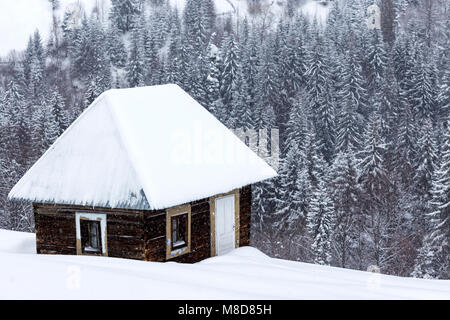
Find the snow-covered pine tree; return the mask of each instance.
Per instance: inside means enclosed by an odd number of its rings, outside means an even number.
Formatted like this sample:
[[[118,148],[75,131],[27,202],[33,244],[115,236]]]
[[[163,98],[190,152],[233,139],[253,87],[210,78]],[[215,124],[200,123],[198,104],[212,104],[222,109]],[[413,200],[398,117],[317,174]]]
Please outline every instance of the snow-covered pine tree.
[[[397,172],[403,186],[409,186],[413,184],[413,180],[415,165],[415,161],[417,158],[418,147],[417,146],[418,134],[412,108],[407,101],[404,90],[401,93],[396,122],[397,120],[397,126],[396,130],[397,134],[395,148],[393,149],[394,155],[394,167]]]
[[[382,133],[386,139],[386,143],[391,144],[395,144],[395,134],[397,125],[396,120],[398,117],[398,112],[400,101],[399,95],[401,91],[400,86],[396,79],[392,65],[395,64],[391,59],[390,63],[386,66],[385,73],[385,78],[381,86],[381,90],[376,93],[374,107],[377,109],[381,116],[382,126]],[[392,55],[388,58],[392,59]],[[390,154],[392,152],[390,147]]]
[[[328,186],[330,191],[336,217],[333,234],[333,254],[336,264],[342,267],[347,267],[358,268],[354,260],[356,255],[355,251],[359,234],[358,225],[361,213],[360,204],[361,189],[357,180],[359,175],[356,160],[351,150],[347,153],[339,153],[334,160],[331,172],[330,182]]]
[[[439,167],[433,176],[433,182],[431,191],[432,197],[429,201],[429,211],[427,218],[429,226],[427,232],[424,237],[422,246],[418,253],[414,270],[412,276],[416,277],[449,279],[449,272],[450,268],[449,264],[450,256],[449,244],[450,234],[450,131],[447,127],[445,134],[442,156]]]
[[[191,45],[192,50],[197,53],[205,49],[207,45],[215,23],[214,21],[215,11],[214,4],[209,0],[187,0],[183,16],[184,28],[186,37]]]
[[[331,65],[326,54],[326,47],[324,43],[323,35],[316,31],[314,44],[309,50],[309,57],[307,63],[307,68],[306,75],[309,106],[308,107],[312,114],[316,128],[316,133],[319,140],[321,153],[329,164],[335,151],[335,135],[336,125],[335,127],[336,108],[333,97],[333,91],[334,83],[331,82],[332,76]]]
[[[300,206],[305,199],[300,199],[302,189],[297,189],[305,187],[299,184],[299,174],[303,172],[306,176],[307,173],[304,167],[303,161],[301,157],[301,153],[297,145],[293,144],[285,156],[282,160],[278,178],[274,181],[275,187],[275,210],[271,216],[272,221],[271,225],[274,230],[275,239],[282,245],[284,254],[290,255],[295,251],[299,251],[296,247],[298,246],[298,242],[303,236],[306,215]]]
[[[450,32],[447,28],[447,31],[446,31],[448,39],[446,43],[445,50],[442,54],[442,65],[441,69],[442,75],[439,82],[437,101],[437,112],[441,121],[444,121],[450,112],[450,68],[446,67],[450,64]],[[450,30],[450,12],[448,15],[447,25]]]
[[[297,144],[301,150],[305,148],[304,141],[307,134],[308,121],[309,119],[305,104],[306,94],[303,90],[295,97],[295,101],[290,112],[289,119],[287,124],[286,133],[286,140],[285,145],[288,150],[292,145]]]
[[[192,59],[191,66],[191,86],[190,93],[201,105],[205,106],[209,103],[206,92],[208,83],[208,75],[209,71],[208,66],[209,59],[208,54],[205,49],[198,57]],[[230,115],[232,117],[233,109]]]
[[[34,54],[34,49],[33,40],[31,36],[30,37],[27,46],[24,53],[24,58],[22,62],[23,67],[23,72],[26,85],[30,85],[31,71],[31,66]]]
[[[221,56],[218,48],[214,44],[210,43],[205,54],[207,54],[207,64],[206,66],[207,72],[205,88],[205,107],[213,114],[217,116],[216,104],[220,97],[220,76]]]
[[[241,129],[245,131],[255,128],[254,121],[253,110],[249,107],[248,103],[249,99],[249,91],[250,91],[246,75],[244,74],[243,67],[238,69],[237,77],[234,90],[235,91],[234,98],[232,117],[234,120],[234,128]]]
[[[140,1],[136,0],[111,0],[111,9],[109,17],[110,22],[116,26],[120,30],[125,33],[131,30],[135,25],[136,20],[138,15],[141,11],[141,6]]]
[[[325,31],[331,42],[334,50],[340,51],[346,49],[343,45],[344,30],[345,24],[342,22],[344,21],[341,6],[337,5],[333,5],[329,13],[327,20],[326,29]],[[341,53],[343,52],[338,52]]]
[[[42,43],[41,37],[39,31],[36,31],[33,36],[33,38],[27,49],[26,54],[26,58],[24,66],[24,74],[28,92],[27,94],[35,103],[41,99],[45,96],[45,82],[43,81],[45,69],[45,65],[44,50]]]
[[[223,66],[221,70],[220,92],[221,102],[224,109],[221,112],[225,119],[227,124],[231,127],[233,127],[233,120],[230,116],[232,112],[234,101],[234,93],[236,88],[237,74],[239,66],[239,50],[233,34],[224,37],[223,44],[222,43],[223,51]]]
[[[254,118],[256,129],[269,129],[276,126],[275,111],[279,102],[279,84],[277,81],[277,68],[274,60],[275,50],[275,41],[273,37],[270,37],[260,49],[258,61],[259,59],[258,73],[255,80],[256,86],[256,100]]]
[[[383,248],[388,236],[387,228],[389,224],[389,213],[387,209],[389,206],[389,198],[391,185],[386,170],[384,157],[386,146],[384,139],[381,135],[380,116],[374,111],[370,117],[364,136],[364,146],[358,155],[360,175],[359,180],[361,184],[364,195],[362,202],[362,212],[367,216],[364,223],[365,227],[361,225],[360,230],[366,229],[369,237],[370,253],[372,257],[372,262],[378,266],[383,267],[382,262]]]
[[[171,16],[171,21],[172,29],[168,38],[168,44],[166,68],[166,72],[165,79],[166,77],[166,82],[179,84],[180,82],[178,78],[179,55],[181,52],[181,23],[178,15],[178,11],[175,9]]]
[[[42,144],[42,153],[46,151],[53,143],[59,136],[60,128],[53,109],[53,105],[49,104],[44,106],[42,111],[44,114],[43,132],[44,132]]]
[[[362,115],[366,114],[367,104],[367,93],[365,87],[364,80],[362,76],[362,70],[356,53],[354,47],[350,49],[343,58],[344,61],[338,82],[337,100],[339,104],[339,113],[337,121],[337,127],[336,150],[345,153],[351,150],[358,150],[361,142],[361,135],[360,131],[362,120]]]
[[[279,171],[279,187],[277,190],[277,206],[276,213],[278,217],[276,225],[278,225],[280,230],[289,229],[290,224],[295,222],[300,218],[298,213],[300,199],[297,198],[298,192],[297,186],[298,174],[301,170],[303,166],[303,161],[300,150],[297,144],[292,144],[285,157],[281,162],[281,167]]]
[[[307,129],[302,148],[302,158],[305,159],[305,164],[307,168],[310,182],[313,187],[316,189],[320,181],[329,174],[328,165],[323,156],[320,150],[319,140],[318,140],[314,126],[310,124]]]
[[[52,114],[52,119],[53,117],[56,124],[56,136],[59,137],[69,125],[68,120],[64,98],[61,95],[55,87],[50,96],[49,100],[48,105]]]
[[[413,58],[415,60],[411,69],[410,68],[407,75],[409,80],[408,91],[408,100],[414,108],[415,112],[420,118],[433,117],[435,113],[437,94],[437,88],[435,68],[432,61],[427,61],[422,48]]]
[[[141,41],[140,34],[137,30],[133,30],[132,35],[130,53],[127,66],[127,78],[129,86],[132,87],[145,86],[145,76],[144,55],[142,51]]]
[[[280,25],[278,29],[278,34],[280,45],[276,55],[277,59],[277,78],[282,89],[279,93],[279,106],[276,111],[277,123],[280,131],[281,141],[281,150],[286,150],[285,140],[289,117],[293,105],[295,101],[295,97],[301,87],[305,85],[304,73],[306,68],[304,63],[305,55],[305,50],[303,47],[303,43],[299,35],[299,31],[297,30],[298,24],[292,25],[288,24],[285,26]]]
[[[27,106],[24,102],[24,95],[19,86],[12,80],[8,85],[3,98],[4,110],[3,123],[5,136],[10,138],[3,141],[4,153],[8,161],[15,159],[19,166],[28,164],[28,159],[30,148],[30,140],[28,126],[25,117],[27,117]]]
[[[426,204],[430,198],[430,193],[432,182],[432,178],[437,165],[437,143],[434,136],[435,132],[430,118],[424,120],[420,131],[418,143],[418,161],[417,159],[418,166],[415,172],[415,183],[417,195],[422,199],[424,204]]]
[[[331,251],[333,232],[333,227],[335,219],[335,215],[332,202],[328,195],[328,191],[324,181],[320,181],[318,185],[313,192],[308,211],[307,222],[308,231],[312,239],[312,245],[311,247],[314,264],[330,265],[332,256],[332,249]]]
[[[385,75],[385,71],[387,62],[387,55],[386,51],[385,44],[382,39],[382,36],[379,31],[376,29],[369,33],[370,39],[367,56],[367,61],[366,61],[368,77],[368,83],[369,93],[372,97],[376,92],[381,90]]]
[[[112,65],[118,68],[125,68],[127,61],[127,53],[123,39],[120,35],[116,25],[111,25],[107,32],[107,52]]]
[[[148,85],[154,85],[158,84],[161,72],[160,68],[159,53],[159,49],[157,41],[155,34],[152,29],[149,31],[145,30],[147,24],[143,24],[143,30],[142,35],[143,47],[144,65],[146,69],[145,76],[145,83]],[[144,16],[143,14],[140,16]]]
[[[252,128],[257,128],[256,123],[256,118],[258,95],[258,85],[257,85],[259,57],[258,50],[258,41],[254,31],[252,33],[253,28],[248,27],[249,29],[249,33],[247,42],[243,44],[240,56],[240,65],[242,69],[242,76],[245,77],[246,91],[241,90],[241,99],[245,98],[245,106],[249,109],[252,116],[252,120],[251,124]]]

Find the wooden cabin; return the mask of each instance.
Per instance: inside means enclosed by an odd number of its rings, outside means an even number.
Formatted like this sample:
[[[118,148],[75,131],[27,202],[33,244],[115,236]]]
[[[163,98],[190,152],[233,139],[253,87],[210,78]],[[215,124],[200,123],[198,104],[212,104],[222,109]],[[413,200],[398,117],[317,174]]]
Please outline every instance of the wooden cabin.
[[[251,184],[276,176],[275,171],[253,152],[229,130],[178,86],[173,85],[109,90],[98,97],[16,184],[9,194],[11,200],[32,202],[34,207],[37,254],[94,255],[156,261],[196,262],[209,257],[226,253],[237,247],[248,245],[250,241]]]

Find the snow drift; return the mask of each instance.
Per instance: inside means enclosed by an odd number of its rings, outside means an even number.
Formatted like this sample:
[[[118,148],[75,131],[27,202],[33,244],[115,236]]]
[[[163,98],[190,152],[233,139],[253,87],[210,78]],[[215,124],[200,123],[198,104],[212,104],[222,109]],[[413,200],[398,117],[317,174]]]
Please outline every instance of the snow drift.
[[[239,248],[227,255],[208,259],[196,264],[161,263],[137,261],[114,258],[100,257],[35,255],[35,234],[0,230],[0,299],[191,299],[450,299],[450,281],[404,278],[289,261],[270,258],[254,248],[248,247]]]

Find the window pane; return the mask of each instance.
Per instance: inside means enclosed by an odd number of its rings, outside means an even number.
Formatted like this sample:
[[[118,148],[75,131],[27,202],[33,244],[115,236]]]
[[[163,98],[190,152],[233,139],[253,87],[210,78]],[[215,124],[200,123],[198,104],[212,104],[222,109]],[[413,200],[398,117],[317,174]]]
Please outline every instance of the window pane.
[[[91,235],[90,233],[91,239],[91,247],[94,248],[98,249],[99,247],[98,237],[99,233],[98,227],[98,223],[94,222],[91,222]]]
[[[172,223],[172,249],[175,249],[185,247],[187,244],[186,238],[187,230],[187,214],[181,214],[183,215],[179,215],[172,217],[171,221]]]
[[[82,250],[84,251],[86,247],[90,246],[89,245],[89,221],[85,220],[80,220],[80,230],[81,238]]]
[[[187,215],[182,215],[181,217],[180,215],[179,228],[179,240],[185,241],[186,229],[186,223]]]
[[[100,221],[80,220],[82,251],[88,253],[97,253],[101,252],[101,234]]]
[[[175,243],[178,239],[177,234],[178,236],[178,225],[177,220],[178,219],[174,218],[172,224],[172,228],[173,232],[172,233],[173,240]]]

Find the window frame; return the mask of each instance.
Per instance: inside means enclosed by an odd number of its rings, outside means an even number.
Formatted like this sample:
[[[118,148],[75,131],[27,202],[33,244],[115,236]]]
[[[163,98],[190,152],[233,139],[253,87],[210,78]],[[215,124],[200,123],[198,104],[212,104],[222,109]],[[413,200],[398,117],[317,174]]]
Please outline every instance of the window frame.
[[[166,260],[172,259],[181,255],[185,254],[190,253],[191,249],[191,208],[190,204],[187,204],[167,209],[166,212]],[[182,247],[177,247],[173,248],[172,235],[172,224],[173,218],[182,215],[187,215],[186,220],[185,243],[186,245]]]
[[[107,250],[107,231],[106,214],[92,213],[76,212],[75,216],[76,224],[76,243],[77,255],[85,255],[106,256],[108,255]],[[100,251],[98,252],[92,251],[88,251],[84,250],[82,243],[81,228],[81,221],[94,221],[99,222],[99,229],[100,235],[99,233],[101,243],[100,244]]]
[[[173,251],[184,247],[187,246],[188,226],[188,214],[189,213],[185,212],[184,213],[176,214],[171,216],[171,234],[172,238],[171,245],[171,250]],[[175,246],[174,232],[179,233],[181,232],[175,232],[178,230],[174,230],[174,222],[176,223],[177,227],[180,227],[180,221],[179,221],[181,217],[185,217],[182,219],[185,219],[184,224],[184,229],[183,234],[184,232],[183,240],[181,241],[185,242],[181,245]]]

